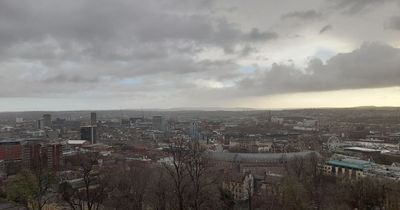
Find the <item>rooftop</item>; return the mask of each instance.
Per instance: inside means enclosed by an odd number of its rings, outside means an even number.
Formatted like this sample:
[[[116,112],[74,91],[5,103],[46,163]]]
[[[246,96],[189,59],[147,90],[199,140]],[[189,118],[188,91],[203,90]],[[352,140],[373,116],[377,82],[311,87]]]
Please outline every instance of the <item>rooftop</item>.
[[[347,147],[343,149],[348,150],[355,151],[366,152],[380,152],[380,150],[373,149],[361,147]]]
[[[359,169],[362,170],[370,166],[371,164],[370,162],[366,161],[359,160],[353,159],[344,159],[342,160],[331,160],[327,161],[328,166],[329,165],[338,166],[355,169]]]
[[[67,144],[74,145],[81,145],[87,142],[86,140],[69,140],[68,139]]]
[[[222,161],[239,162],[266,162],[273,161],[288,160],[293,159],[297,157],[305,157],[313,154],[320,155],[316,152],[312,151],[304,151],[306,152],[284,153],[241,153],[219,152],[209,152],[208,155],[211,159],[216,160]]]

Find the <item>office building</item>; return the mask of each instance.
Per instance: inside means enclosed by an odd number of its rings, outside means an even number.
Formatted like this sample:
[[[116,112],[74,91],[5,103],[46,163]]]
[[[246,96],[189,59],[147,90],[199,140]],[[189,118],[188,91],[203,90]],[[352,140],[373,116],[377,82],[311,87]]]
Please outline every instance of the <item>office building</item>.
[[[96,112],[91,112],[90,117],[90,125],[95,126],[97,125],[97,117]]]
[[[51,128],[52,125],[50,124],[52,124],[51,119],[51,114],[44,114],[43,117],[43,127],[46,127]]]
[[[153,116],[152,121],[152,128],[155,130],[163,131],[164,130],[163,127],[163,117],[161,116]]]
[[[199,140],[200,138],[199,123],[198,121],[193,121],[191,122],[190,131],[190,136],[192,140]]]
[[[43,129],[44,127],[43,123],[43,119],[40,119],[36,121],[36,129]]]
[[[80,130],[81,138],[81,140],[85,140],[89,142],[91,143],[89,144],[96,144],[96,126],[82,126]]]

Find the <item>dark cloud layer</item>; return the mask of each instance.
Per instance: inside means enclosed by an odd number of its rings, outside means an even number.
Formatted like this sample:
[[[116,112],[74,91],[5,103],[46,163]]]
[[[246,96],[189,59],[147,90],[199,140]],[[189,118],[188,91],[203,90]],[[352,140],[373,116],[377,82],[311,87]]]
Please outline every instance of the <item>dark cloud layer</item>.
[[[239,27],[223,18],[211,16],[211,9],[201,5],[210,5],[209,1],[188,1],[184,3],[179,0],[174,0],[170,2],[160,1],[130,1],[122,0],[110,1],[102,0],[62,1],[58,0],[52,1],[44,0],[34,1],[18,1],[6,0],[0,2],[0,29],[2,33],[0,40],[0,51],[12,51],[16,44],[20,43],[28,45],[43,42],[47,37],[51,37],[59,46],[63,53],[68,53],[73,46],[79,49],[82,56],[104,59],[108,58],[115,59],[119,57],[134,58],[138,55],[133,52],[138,44],[145,51],[157,48],[163,49],[168,42],[175,44],[168,46],[168,50],[172,48],[186,47],[192,50],[206,46],[218,46],[225,49],[232,49],[240,43],[266,41],[277,38],[276,32],[263,31],[257,28],[247,31],[243,31]],[[183,3],[187,7],[177,10],[176,5]],[[152,52],[143,56],[158,56],[158,52]],[[9,56],[24,57],[24,54],[15,53]],[[198,6],[204,10],[199,10]],[[32,57],[27,54],[27,58]]]
[[[236,64],[216,57],[214,62],[196,58],[197,54],[209,48],[218,48],[229,54],[249,54],[253,49],[252,45],[266,42],[279,38],[277,33],[253,27],[246,30],[222,17],[213,14],[213,1],[207,0],[138,1],[118,0],[114,1],[100,0],[68,1],[55,0],[21,1],[6,0],[0,2],[0,63],[0,73],[8,75],[8,81],[19,81],[14,88],[2,88],[1,96],[38,96],[47,91],[47,95],[59,94],[67,92],[74,93],[80,88],[112,86],[111,91],[118,91],[120,85],[118,81],[128,78],[134,78],[153,75],[160,80],[170,76],[172,86],[174,80],[184,74],[189,80],[194,74],[199,78],[208,78],[212,77],[220,79],[232,77]],[[17,68],[13,72],[10,68]]]
[[[333,29],[334,28],[330,25],[326,25],[320,29],[319,33],[322,34],[328,31]]]
[[[383,31],[383,23],[375,22],[370,30],[368,21],[378,19],[373,17],[365,22],[365,11],[379,11],[390,3],[396,6],[396,0],[315,0],[295,1],[285,0],[281,2],[257,0],[253,2],[214,0],[83,0],[1,0],[0,5],[0,99],[10,97],[53,98],[77,98],[82,101],[88,98],[133,98],[145,101],[154,98],[171,99],[171,104],[198,98],[196,93],[206,101],[213,96],[220,98],[238,98],[250,95],[267,95],[294,92],[398,86],[399,49],[388,46],[397,41],[398,36],[382,34],[387,32],[394,33],[400,31],[400,20],[395,10],[388,14],[384,24],[393,30]],[[378,40],[385,44],[366,44],[351,53],[333,55],[360,45],[364,40],[371,41]],[[320,54],[326,64],[317,59],[311,60],[305,69],[297,67],[306,65],[307,57]]]
[[[308,10],[304,11],[297,11],[288,13],[282,16],[281,19],[293,19],[310,20],[319,19],[323,17],[323,16],[321,13],[314,10]]]
[[[389,27],[396,30],[400,30],[400,16],[394,16],[396,17],[392,17],[389,21]]]
[[[344,13],[349,15],[353,15],[363,11],[373,9],[382,5],[389,2],[394,2],[397,0],[327,0],[328,3],[335,9],[341,10]]]
[[[258,95],[274,94],[296,92],[321,91],[347,89],[376,88],[398,86],[400,85],[400,49],[391,47],[387,45],[375,43],[366,43],[360,48],[349,53],[339,54],[328,60],[325,64],[320,59],[314,59],[310,61],[307,68],[303,71],[302,70],[290,65],[274,64],[271,69],[260,72],[254,77],[243,80],[240,86],[240,90],[253,90]]]

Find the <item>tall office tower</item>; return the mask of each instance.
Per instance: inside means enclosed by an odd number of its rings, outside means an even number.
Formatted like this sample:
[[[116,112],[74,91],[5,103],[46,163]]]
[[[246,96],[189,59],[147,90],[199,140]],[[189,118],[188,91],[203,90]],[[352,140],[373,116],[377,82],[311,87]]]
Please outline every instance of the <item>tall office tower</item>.
[[[163,120],[162,116],[153,116],[152,121],[152,127],[155,131],[156,130],[162,131],[163,129]]]
[[[190,136],[192,140],[199,140],[200,136],[199,125],[198,121],[193,121],[191,122],[190,131]]]
[[[39,129],[43,129],[44,125],[43,127],[43,119],[40,119],[36,121],[36,128]]]
[[[80,130],[81,138],[81,140],[85,140],[90,142],[92,144],[96,144],[96,127],[94,126],[82,126]]]
[[[96,112],[91,112],[90,117],[90,125],[94,126],[97,125],[97,117]]]
[[[271,111],[268,111],[267,118],[267,122],[271,122],[272,115]]]
[[[51,122],[52,124],[51,119],[51,114],[44,114],[43,117],[43,127],[47,127],[51,128]]]

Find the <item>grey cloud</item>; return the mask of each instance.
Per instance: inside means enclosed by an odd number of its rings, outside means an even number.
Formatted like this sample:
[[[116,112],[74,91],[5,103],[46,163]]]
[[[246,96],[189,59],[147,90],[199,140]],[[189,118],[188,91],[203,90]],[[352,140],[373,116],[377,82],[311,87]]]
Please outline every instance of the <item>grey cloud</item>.
[[[291,19],[310,20],[313,20],[322,18],[323,16],[321,13],[314,10],[308,10],[304,11],[296,11],[288,13],[280,17],[284,20]]]
[[[59,83],[57,84],[64,83],[92,83],[99,82],[99,79],[97,75],[92,75],[92,77],[84,77],[80,75],[68,75],[64,73],[61,73],[44,79],[40,82],[47,83]]]
[[[328,90],[345,88],[370,87],[366,77],[374,76],[377,80],[372,83],[376,86],[383,86],[395,84],[396,73],[386,80],[383,76],[396,66],[398,58],[388,61],[392,52],[388,46],[367,45],[352,53],[335,56],[325,64],[318,60],[312,60],[307,69],[300,70],[293,66],[276,64],[268,71],[258,70],[254,73],[244,73],[239,70],[242,65],[267,65],[271,62],[264,57],[283,59],[281,53],[287,51],[289,47],[297,47],[297,42],[314,42],[312,31],[327,31],[329,27],[323,29],[317,20],[324,18],[334,25],[338,40],[351,40],[344,31],[355,23],[345,21],[346,16],[340,16],[338,21],[329,18],[337,16],[326,16],[325,11],[315,6],[316,1],[308,1],[277,8],[270,1],[259,1],[253,5],[229,1],[221,2],[214,0],[170,0],[166,1],[150,0],[145,1],[135,0],[36,0],[2,0],[0,4],[0,75],[2,75],[0,87],[0,96],[19,97],[56,97],[83,96],[122,96],[139,95],[148,97],[169,95],[183,93],[188,90],[188,98],[192,97],[195,90],[202,92],[192,81],[199,80],[212,83],[227,85],[217,91],[210,87],[204,95],[205,99],[215,91],[220,99],[229,94],[233,97],[240,93],[247,94],[268,94],[298,91]],[[379,4],[378,1],[367,0],[363,2],[354,0],[348,2],[333,0],[332,7],[340,11],[360,11]],[[360,70],[353,70],[361,68],[374,72],[372,68],[381,70],[382,74],[370,75]],[[338,49],[328,43],[329,47],[322,42],[317,47]],[[371,53],[380,49],[379,53],[366,56],[363,52]],[[295,39],[289,38],[293,34],[301,34]],[[376,62],[370,64],[371,57],[377,58]],[[369,38],[354,36],[358,39],[373,40]],[[283,15],[282,11],[295,11]],[[341,75],[345,75],[346,80],[340,80]],[[219,58],[221,50],[226,53]],[[392,21],[394,29],[398,23]],[[228,12],[227,8],[237,8]],[[363,66],[363,58],[368,63]],[[303,10],[299,10],[300,3]],[[249,15],[248,11],[255,12]],[[306,26],[300,23],[307,22]]]
[[[389,21],[389,26],[391,29],[400,30],[400,16],[394,16],[396,17],[392,17]]]
[[[257,52],[257,49],[248,45],[247,45],[243,47],[240,52],[240,56],[242,57],[246,57],[255,52]]]
[[[258,28],[254,28],[247,34],[245,34],[244,39],[250,42],[266,41],[278,38],[278,34],[274,32],[262,31],[261,32]]]
[[[322,34],[330,30],[332,30],[333,27],[330,25],[326,25],[320,29],[319,34]]]
[[[263,95],[296,92],[337,90],[344,89],[379,88],[384,87],[400,86],[400,49],[391,47],[387,45],[375,43],[367,43],[350,53],[339,54],[331,58],[324,64],[319,59],[315,59],[310,62],[307,68],[303,71],[291,65],[274,64],[271,69],[245,79],[240,83],[239,88],[242,91],[248,90],[259,95]]]
[[[382,5],[389,2],[393,2],[396,0],[326,0],[330,6],[334,9],[335,9],[339,10],[348,15],[353,15],[360,12],[371,9],[373,9]]]
[[[0,40],[0,52],[5,56],[22,57],[32,58],[32,56],[10,50],[18,43],[37,44],[48,36],[60,43],[65,43],[62,47],[74,44],[82,48],[81,56],[88,56],[107,55],[98,59],[108,57],[113,58],[112,51],[116,51],[117,47],[135,48],[143,43],[151,44],[156,48],[163,45],[168,42],[183,43],[190,43],[187,49],[193,52],[200,49],[204,46],[216,46],[228,51],[235,48],[237,44],[245,42],[252,42],[267,41],[277,38],[277,33],[265,31],[255,28],[248,32],[241,29],[236,25],[221,17],[217,17],[211,13],[213,2],[209,0],[201,1],[188,1],[176,0],[164,2],[154,1],[136,1],[120,0],[112,1],[100,0],[66,1],[56,0],[52,1],[46,0],[39,0],[39,2],[6,0],[0,2],[0,29],[2,33]],[[138,53],[125,54],[126,59],[133,58]],[[160,56],[161,54],[154,52],[143,56]],[[62,49],[67,53],[70,48]],[[15,52],[8,56],[9,52]]]
[[[197,54],[208,48],[219,48],[228,53],[234,53],[240,56],[245,50],[248,55],[255,45],[279,38],[276,33],[255,28],[246,31],[240,25],[214,13],[213,0],[176,0],[166,1],[94,0],[72,1],[55,0],[21,1],[5,0],[0,2],[0,74],[7,74],[7,82],[1,82],[0,95],[14,97],[36,97],[80,94],[81,90],[91,90],[106,94],[128,94],[135,90],[156,91],[171,89],[179,89],[181,84],[197,79],[224,81],[240,77],[237,71],[238,66],[234,61],[217,59],[211,60],[198,59]],[[153,77],[161,85],[151,85],[143,83],[125,87],[118,82],[125,78],[140,78],[146,79]]]

